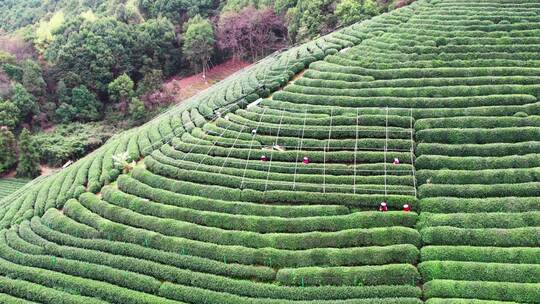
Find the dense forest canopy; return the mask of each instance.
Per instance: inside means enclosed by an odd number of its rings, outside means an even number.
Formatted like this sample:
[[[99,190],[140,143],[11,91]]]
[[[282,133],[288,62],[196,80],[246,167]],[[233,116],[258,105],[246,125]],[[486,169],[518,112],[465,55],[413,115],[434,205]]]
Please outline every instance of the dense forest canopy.
[[[206,71],[208,67],[232,58],[253,62],[283,47],[319,36],[338,27],[357,22],[406,4],[408,0],[184,0],[6,0],[0,2],[0,125],[8,128],[1,134],[12,133],[16,138],[24,128],[36,133],[43,130],[52,130],[59,124],[99,122],[110,127],[126,128],[142,123],[170,102],[169,98],[158,98],[164,94],[154,94],[165,80],[176,75],[189,75]],[[53,156],[55,163],[81,155],[80,151]],[[44,157],[59,149],[45,145],[40,148],[41,160],[48,162]],[[58,143],[69,150],[72,145],[68,143]],[[98,136],[102,140],[109,135]]]

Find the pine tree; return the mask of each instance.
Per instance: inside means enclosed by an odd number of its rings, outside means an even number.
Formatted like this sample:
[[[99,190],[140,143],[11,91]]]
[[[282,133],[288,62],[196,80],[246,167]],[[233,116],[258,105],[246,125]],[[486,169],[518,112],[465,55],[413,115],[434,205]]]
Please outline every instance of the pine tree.
[[[19,138],[19,162],[17,167],[16,172],[17,177],[31,178],[35,178],[41,174],[38,149],[36,143],[31,139],[30,133],[27,129],[23,129]]]

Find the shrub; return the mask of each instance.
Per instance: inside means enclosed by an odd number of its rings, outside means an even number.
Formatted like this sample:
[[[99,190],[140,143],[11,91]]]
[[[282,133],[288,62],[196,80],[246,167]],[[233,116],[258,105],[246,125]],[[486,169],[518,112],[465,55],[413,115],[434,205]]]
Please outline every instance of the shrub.
[[[421,251],[421,261],[438,260],[465,261],[477,262],[496,263],[531,264],[540,264],[540,248],[534,248],[520,247],[514,248],[492,247],[460,246],[424,246]]]
[[[101,193],[104,200],[121,207],[133,210],[142,214],[175,219],[209,227],[215,227],[229,230],[248,231],[254,231],[260,233],[282,232],[293,233],[298,233],[310,231],[336,231],[357,228],[367,228],[391,226],[400,226],[413,227],[416,222],[417,215],[411,212],[407,213],[401,212],[359,212],[341,216],[322,216],[305,218],[287,219],[276,217],[262,217],[247,215],[233,215],[181,208],[155,203],[149,205],[147,200],[123,193],[110,187],[105,187]]]
[[[420,209],[428,212],[439,213],[463,213],[486,212],[517,212],[540,211],[540,198],[536,197],[507,197],[485,198],[479,199],[473,198],[469,199],[450,197],[433,197],[420,200]]]
[[[429,119],[423,119],[416,121],[415,126],[416,131],[428,129],[441,128],[497,128],[520,127],[536,127],[540,126],[540,116],[534,116],[530,117],[461,117]]]
[[[53,132],[45,133],[38,133],[32,136],[40,148],[40,160],[45,163],[51,166],[61,166],[69,160],[75,161],[105,143],[116,131],[115,129],[94,123],[83,124],[79,123],[70,123],[72,124],[57,125]]]
[[[189,255],[189,251],[168,252],[154,249],[135,244],[111,241],[102,239],[84,239],[70,235],[71,231],[64,233],[51,229],[44,225],[39,218],[34,217],[31,222],[22,222],[19,231],[20,235],[26,240],[45,247],[47,251],[58,256],[73,254],[75,250],[87,249],[105,253],[109,253],[115,256],[119,256],[133,257],[142,260],[146,260],[198,272],[214,274],[233,278],[248,279],[255,279],[261,281],[269,281],[275,278],[274,270],[268,267],[262,266],[250,266],[211,260],[195,256]],[[56,225],[57,219],[50,219],[47,224]],[[75,249],[72,247],[77,247],[82,249]]]
[[[451,157],[440,155],[422,155],[416,159],[416,167],[418,170],[427,169],[439,169],[464,170],[506,169],[507,168],[525,168],[540,167],[540,154],[527,154],[525,155],[512,155],[496,157]]]
[[[512,184],[493,184],[489,185],[477,184],[459,185],[429,184],[425,184],[419,187],[419,197],[433,197],[458,195],[459,197],[470,198],[504,197],[509,196],[516,196],[520,197],[531,196],[540,196],[540,183],[536,182],[528,182],[530,183]]]
[[[468,229],[440,226],[442,227],[429,227],[421,230],[422,239],[425,245],[463,245],[509,247],[539,247],[540,241],[537,236],[539,232],[537,227],[508,229],[498,229],[494,228],[488,229]]]
[[[508,229],[512,228],[529,227],[535,227],[540,226],[540,212],[536,211],[529,211],[531,212],[515,213],[480,213],[482,212],[471,213],[435,214],[436,213],[423,212],[420,216],[417,225],[419,229],[432,226],[448,226],[464,228],[504,228]]]
[[[419,240],[417,231],[409,228],[395,227],[364,229],[351,229],[334,232],[310,232],[299,234],[288,234],[284,233],[262,234],[245,231],[226,230],[210,227],[201,226],[185,222],[163,219],[151,216],[141,215],[130,210],[117,207],[100,200],[93,194],[86,193],[80,196],[80,202],[84,207],[113,221],[131,226],[138,227],[168,235],[217,244],[226,245],[235,245],[256,248],[273,247],[279,249],[299,250],[303,249],[331,247],[336,248],[367,246],[380,246],[398,244],[417,244]]]
[[[94,298],[71,294],[67,292],[61,291],[54,288],[50,288],[23,280],[10,278],[2,276],[0,280],[0,301],[7,303],[35,303],[30,301],[49,303],[60,303],[68,301],[75,302],[82,302],[90,304],[101,304],[105,303],[104,301]],[[22,300],[23,298],[29,301]],[[9,296],[8,294],[12,295],[14,296]]]
[[[311,286],[344,285],[359,286],[368,285],[382,285],[386,284],[393,285],[415,285],[419,280],[419,274],[414,266],[407,264],[391,264],[393,265],[350,267],[343,267],[321,268],[317,267],[295,268],[294,269],[288,268],[280,269],[277,274],[276,281],[284,285],[301,286]]]
[[[253,298],[247,298],[229,294],[201,289],[195,289],[175,284],[165,282],[161,287],[159,295],[169,298],[187,302],[190,303],[197,303],[207,301],[213,303],[236,304],[246,304],[254,302]],[[397,297],[395,298],[379,298],[354,299],[343,300],[347,303],[356,304],[422,304],[418,298]],[[281,299],[259,298],[256,302],[263,304],[296,303],[291,301]],[[405,289],[401,289],[401,286],[397,287],[393,286],[384,286],[389,290],[396,293],[405,291]],[[339,303],[342,301],[336,300],[327,301],[323,300],[309,302],[314,304]],[[324,289],[320,288],[321,294],[324,293]],[[348,293],[344,293],[343,296],[348,296]]]
[[[167,236],[146,230],[134,228],[126,225],[112,222],[92,213],[72,199],[65,205],[65,212],[72,218],[80,222],[98,229],[104,237],[114,240],[141,244],[165,251],[177,252],[184,248],[192,255],[204,257],[209,259],[222,261],[226,259],[228,263],[235,263],[257,265],[271,265],[275,267],[295,267],[325,265],[335,265],[340,266],[349,265],[384,264],[398,256],[400,260],[405,256],[409,259],[416,259],[418,252],[414,245],[386,246],[382,247],[338,248],[330,248],[294,251],[271,248],[262,248],[258,249],[238,246],[227,246],[187,239]],[[395,230],[407,230],[408,228],[383,230],[389,234],[384,241],[396,242]],[[409,230],[412,234],[405,237],[410,241],[418,242],[413,232],[417,232],[413,230]],[[372,252],[385,251],[386,254]]]
[[[117,181],[118,186],[122,191],[138,197],[148,199],[165,204],[186,208],[224,213],[253,215],[258,216],[272,216],[288,218],[315,216],[329,216],[349,213],[349,208],[339,205],[310,205],[290,206],[268,205],[237,201],[230,201],[185,195],[151,187],[141,182],[126,175],[121,175]]]
[[[429,155],[459,156],[471,156],[494,157],[505,157],[511,155],[518,155],[535,154],[540,153],[540,143],[533,141],[527,141],[529,142],[511,143],[476,144],[462,144],[458,145],[431,143],[421,143],[416,146],[416,154],[419,158],[423,156],[433,157]],[[475,160],[479,160],[479,158],[475,158]]]
[[[437,297],[444,298],[455,298],[476,299],[506,301],[513,301],[521,303],[535,303],[540,296],[540,290],[537,284],[532,284],[504,282],[461,281],[443,280],[434,280],[424,284],[424,295],[428,298],[433,298]]]
[[[440,129],[429,129],[416,132],[416,139],[420,142],[430,142],[456,144],[475,144],[498,143],[512,143],[529,141],[540,136],[540,128],[534,127],[510,127],[506,128],[480,129],[481,128],[468,129],[450,128]]]
[[[356,178],[356,182],[363,185],[355,189],[353,178],[330,177],[325,180],[325,184],[320,184],[320,179],[308,179],[300,177],[295,180],[293,176],[275,173],[253,172],[248,172],[244,175],[241,170],[221,170],[221,168],[217,168],[208,172],[192,170],[187,170],[160,163],[150,156],[145,159],[145,163],[149,171],[177,180],[189,181],[196,183],[212,185],[218,185],[231,188],[250,189],[261,191],[282,190],[293,190],[313,192],[341,192],[350,193],[355,191],[359,194],[375,194],[384,192],[384,185],[380,185],[384,182],[384,177],[364,177],[360,176]],[[390,193],[414,193],[411,187],[413,183],[412,179],[408,179],[406,185],[401,185],[403,177],[390,176],[387,180],[387,191]],[[217,173],[214,171],[220,171],[223,173]]]
[[[537,278],[540,276],[540,265],[520,264],[486,263],[454,261],[428,261],[418,264],[418,270],[424,280],[428,281],[438,279],[447,279],[465,281],[480,281],[503,282],[534,283],[538,282]]]
[[[306,204],[321,205],[333,204],[331,202],[341,202],[347,206],[375,210],[383,200],[387,201],[389,208],[397,208],[401,209],[402,205],[406,203],[411,204],[413,208],[416,208],[416,200],[413,196],[399,195],[389,195],[385,196],[381,194],[368,194],[360,195],[341,193],[326,193],[298,191],[289,191],[273,190],[264,192],[248,189],[243,190],[211,185],[205,185],[188,182],[169,179],[156,175],[142,168],[135,168],[132,172],[132,177],[152,187],[193,196],[197,196],[228,201],[246,201],[258,203],[298,205]]]
[[[469,170],[421,170],[417,172],[417,179],[419,184],[429,183],[440,184],[487,184],[485,185],[502,183],[511,184],[515,184],[532,182],[536,182],[540,181],[540,169],[534,168],[522,169],[505,169]]]

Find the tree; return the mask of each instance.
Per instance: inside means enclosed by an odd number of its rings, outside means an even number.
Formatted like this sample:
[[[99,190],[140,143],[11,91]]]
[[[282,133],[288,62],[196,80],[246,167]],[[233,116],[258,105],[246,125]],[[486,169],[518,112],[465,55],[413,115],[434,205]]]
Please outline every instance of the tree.
[[[286,30],[281,19],[275,15],[274,11],[270,8],[258,10],[253,7],[248,7],[237,13],[233,12],[225,13],[221,15],[218,25],[218,45],[220,49],[230,51],[235,58],[244,58],[249,57],[252,61],[270,52],[279,48],[285,44]]]
[[[14,136],[12,132],[8,128],[4,126],[0,126],[0,175],[5,173],[9,170],[14,167],[17,162],[16,141]]]
[[[19,160],[16,171],[16,176],[26,178],[34,178],[40,175],[41,172],[39,160],[39,155],[38,148],[35,142],[31,137],[30,132],[25,128],[21,133],[19,140]]]
[[[127,74],[123,74],[117,78],[112,82],[108,86],[108,90],[110,99],[118,104],[120,111],[125,115],[127,111],[128,105],[131,99],[134,95],[134,83],[131,79]]]
[[[378,5],[376,0],[364,0],[363,7],[363,13],[371,17],[375,16],[379,14],[380,14],[380,8]]]
[[[4,64],[0,66],[5,74],[7,74],[10,79],[14,81],[21,82],[22,82],[23,76],[23,69],[19,66],[15,64],[8,63],[4,63]]]
[[[267,7],[272,6],[273,2],[272,0],[227,0],[225,6],[223,7],[223,11],[227,12],[232,11],[239,11],[244,8],[249,6],[258,9],[262,9]]]
[[[302,41],[310,39],[325,33],[334,28],[337,22],[337,18],[333,13],[337,0],[298,0],[296,7],[289,9],[287,14],[288,22],[288,27],[289,37],[292,42]]]
[[[15,64],[16,62],[16,57],[11,54],[7,52],[0,49],[0,66],[7,63],[11,64]]]
[[[22,67],[23,71],[22,82],[23,86],[27,89],[28,92],[37,97],[44,97],[46,92],[46,84],[44,80],[41,66],[36,62],[32,60],[28,59],[23,62]]]
[[[75,108],[76,118],[81,121],[85,122],[98,120],[100,116],[98,109],[100,108],[100,104],[93,93],[88,90],[85,86],[82,85],[73,89],[72,90],[71,105]]]
[[[72,121],[73,121],[76,116],[76,109],[71,105],[67,103],[61,103],[55,111],[56,120],[61,123],[68,123]]]
[[[286,13],[288,9],[293,8],[296,4],[297,1],[295,0],[275,0],[274,5],[274,10],[277,16],[278,15],[283,15]]]
[[[80,17],[65,22],[54,34],[54,39],[45,52],[45,57],[55,65],[54,69],[60,79],[70,72],[79,76],[81,84],[99,94],[106,94],[108,84],[121,74],[126,73],[130,74],[137,69],[134,63],[137,59],[133,52],[135,48],[136,34],[132,27],[113,18],[99,18],[94,21],[89,21]]]
[[[359,0],[342,0],[336,7],[334,14],[336,15],[339,21],[340,25],[350,25],[357,22],[367,19],[367,16],[363,14],[363,11],[361,3]]]
[[[9,129],[13,129],[18,126],[20,114],[18,107],[9,100],[4,100],[4,101],[0,99],[0,127],[6,127]]]
[[[141,96],[150,93],[159,89],[163,82],[163,72],[159,69],[147,69],[143,71],[144,76],[142,80],[137,84],[137,90],[136,95]]]
[[[38,106],[35,99],[25,88],[22,84],[16,83],[13,87],[13,93],[11,97],[13,103],[19,110],[19,122],[25,122],[31,120],[32,116],[38,113]]]
[[[174,25],[166,18],[149,19],[136,27],[136,41],[134,53],[136,57],[135,64],[138,69],[138,77],[133,79],[137,80],[144,77],[146,69],[161,69],[165,75],[170,76],[176,72],[180,62],[180,51]]]
[[[130,102],[129,107],[130,113],[133,118],[137,121],[139,121],[145,118],[147,113],[146,110],[144,103],[138,98],[137,97],[133,97]]]
[[[55,13],[50,19],[49,21],[43,20],[40,21],[35,32],[35,36],[34,43],[37,49],[41,52],[43,52],[53,40],[53,32],[57,30],[64,22],[65,20],[63,11],[60,10]]]
[[[194,16],[198,14],[205,16],[211,13],[212,10],[216,10],[221,1],[211,0],[140,0],[139,3],[141,10],[145,12],[149,17],[154,18],[161,16],[163,16],[171,20],[176,20],[181,23],[190,16]]]
[[[214,50],[214,46],[215,42],[213,29],[212,26],[208,20],[203,19],[199,14],[188,21],[187,26],[187,30],[185,31],[184,38],[183,52],[187,60],[191,63],[194,68],[202,70],[203,76],[206,80],[206,72],[208,64]]]

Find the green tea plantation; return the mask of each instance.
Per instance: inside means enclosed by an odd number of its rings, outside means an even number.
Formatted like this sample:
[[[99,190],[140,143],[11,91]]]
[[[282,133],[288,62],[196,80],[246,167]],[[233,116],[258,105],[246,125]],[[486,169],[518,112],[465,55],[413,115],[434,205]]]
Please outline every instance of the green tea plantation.
[[[0,202],[0,303],[67,303],[318,304],[329,303],[356,304],[487,304],[540,303],[540,1],[533,0],[420,0],[408,6],[277,53],[241,71],[142,126],[112,137],[104,146],[60,172],[27,186],[21,194]],[[122,153],[127,158],[122,168],[116,160]]]

